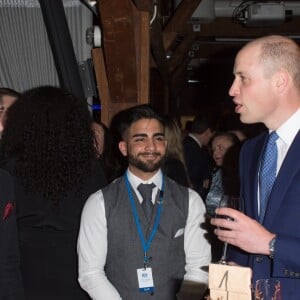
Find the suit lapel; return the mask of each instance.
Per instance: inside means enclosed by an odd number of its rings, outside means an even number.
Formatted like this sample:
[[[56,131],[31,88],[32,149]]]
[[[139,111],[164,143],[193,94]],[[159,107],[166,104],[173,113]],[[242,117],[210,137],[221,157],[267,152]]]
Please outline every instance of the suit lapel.
[[[288,151],[274,183],[273,188],[271,192],[265,217],[264,224],[271,224],[271,223],[277,214],[283,200],[284,200],[284,196],[288,189],[289,189],[295,175],[299,171],[300,167],[299,155],[300,145],[300,132],[299,130],[296,136]]]

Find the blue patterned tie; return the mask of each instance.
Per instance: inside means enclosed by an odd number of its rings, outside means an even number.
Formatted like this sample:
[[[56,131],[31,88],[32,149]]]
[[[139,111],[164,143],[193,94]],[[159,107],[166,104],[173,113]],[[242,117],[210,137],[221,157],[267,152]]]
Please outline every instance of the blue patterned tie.
[[[268,199],[272,189],[272,187],[276,177],[277,157],[277,148],[276,141],[278,138],[276,131],[272,131],[269,136],[267,143],[266,143],[262,159],[260,170],[259,182],[260,188],[260,210],[259,219],[260,223],[262,223],[265,215]]]
[[[143,200],[142,204],[141,204],[147,219],[149,222],[151,219],[153,209],[152,196],[152,191],[155,186],[156,185],[152,183],[150,184],[142,184],[142,183],[138,186],[137,190],[138,189],[142,196]]]

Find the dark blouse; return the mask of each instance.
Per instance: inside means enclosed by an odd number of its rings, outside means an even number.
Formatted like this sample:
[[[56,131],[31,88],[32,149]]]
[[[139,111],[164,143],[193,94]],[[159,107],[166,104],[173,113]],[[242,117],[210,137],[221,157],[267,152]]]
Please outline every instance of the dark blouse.
[[[76,245],[80,224],[81,213],[84,205],[89,196],[106,185],[106,181],[103,170],[100,164],[96,160],[91,163],[91,175],[81,191],[76,188],[62,199],[55,205],[46,200],[40,195],[34,195],[26,192],[21,179],[14,177],[14,184],[17,208],[16,212],[18,229],[21,260],[21,270],[25,292],[25,298],[32,300],[61,300],[70,299],[74,300],[89,299],[87,295],[80,287],[78,283],[78,269]],[[5,168],[13,175],[13,163],[9,163]]]
[[[176,182],[186,187],[189,187],[189,183],[186,171],[184,166],[182,162],[178,159],[169,157],[169,158],[166,159],[162,168],[163,172],[170,178],[174,180]]]

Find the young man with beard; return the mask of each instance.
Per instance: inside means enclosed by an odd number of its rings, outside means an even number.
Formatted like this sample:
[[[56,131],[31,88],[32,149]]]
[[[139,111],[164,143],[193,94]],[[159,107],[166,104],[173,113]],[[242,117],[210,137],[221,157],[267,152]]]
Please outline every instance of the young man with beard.
[[[174,300],[180,289],[182,281],[187,282],[197,282],[199,290],[205,291],[207,280],[207,267],[211,259],[210,246],[204,236],[205,232],[200,226],[204,221],[205,207],[198,194],[194,191],[176,183],[164,175],[160,168],[165,156],[167,143],[165,139],[163,121],[161,117],[148,105],[140,105],[120,112],[120,136],[119,149],[123,156],[127,158],[129,164],[125,174],[103,189],[90,196],[83,210],[81,221],[81,227],[78,242],[79,268],[79,281],[83,289],[87,291],[92,299],[101,300],[131,299],[138,300],[148,299],[152,295],[154,300]],[[153,184],[152,195],[150,190],[149,200],[143,198],[141,192],[140,184]],[[148,202],[151,211],[149,217],[143,207]]]

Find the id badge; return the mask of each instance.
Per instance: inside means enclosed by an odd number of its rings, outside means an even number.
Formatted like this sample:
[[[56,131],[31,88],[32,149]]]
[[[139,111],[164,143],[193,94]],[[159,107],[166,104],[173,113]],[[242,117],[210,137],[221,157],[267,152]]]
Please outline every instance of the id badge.
[[[152,268],[147,267],[145,270],[145,268],[137,269],[138,282],[139,286],[139,291],[144,293],[149,292],[151,292],[150,293],[154,291],[153,277],[152,274]]]

